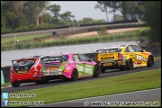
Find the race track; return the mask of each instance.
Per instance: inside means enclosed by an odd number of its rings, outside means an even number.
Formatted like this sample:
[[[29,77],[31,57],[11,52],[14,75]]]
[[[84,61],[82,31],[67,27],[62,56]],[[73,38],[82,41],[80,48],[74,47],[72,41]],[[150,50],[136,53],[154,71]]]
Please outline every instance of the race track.
[[[102,107],[109,107],[120,106],[120,105],[128,107],[140,106],[155,107],[159,105],[161,103],[157,102],[148,102],[150,101],[157,100],[161,100],[161,88],[154,88],[156,89],[152,89],[139,91],[124,93],[108,95],[95,97],[79,99],[78,100],[74,100],[62,102],[52,103],[49,104],[36,106],[37,107],[69,107],[97,107],[95,106]]]
[[[131,73],[135,73],[138,72],[152,69],[161,68],[161,59],[160,59],[156,61],[155,60],[155,65],[152,67],[148,67],[138,68],[131,70],[121,71],[117,69],[106,70],[106,72],[102,74],[102,75],[97,78],[90,77],[86,78],[79,79],[76,81],[67,81],[69,82],[62,80],[58,80],[52,81],[46,84],[42,84],[38,85],[37,84],[33,82],[34,83],[31,83],[20,85],[20,87],[16,88],[11,87],[1,88],[1,92],[13,92],[20,91],[29,90],[41,88],[52,86],[56,86],[66,84],[81,82],[91,80],[96,80],[100,78],[105,78],[105,77],[109,78],[110,77],[122,75]]]

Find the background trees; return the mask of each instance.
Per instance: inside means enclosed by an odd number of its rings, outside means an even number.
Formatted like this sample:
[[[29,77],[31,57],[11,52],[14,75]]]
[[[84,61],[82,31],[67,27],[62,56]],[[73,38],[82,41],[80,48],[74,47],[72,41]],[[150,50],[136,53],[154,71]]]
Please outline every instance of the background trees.
[[[151,2],[147,2],[145,9],[144,16],[144,21],[146,21],[146,25],[148,25],[151,29],[151,31],[149,35],[148,36],[152,43],[153,42],[160,42],[161,44],[161,1],[149,1]]]
[[[19,31],[31,29],[50,27],[52,27],[70,25],[90,24],[95,23],[101,23],[105,22],[104,18],[99,20],[95,20],[91,18],[83,18],[82,20],[78,21],[74,19],[76,17],[69,11],[67,11],[63,13],[60,13],[61,9],[62,8],[58,5],[54,4],[55,5],[49,5],[49,1],[1,1],[1,30],[2,34],[4,32]],[[108,23],[109,12],[114,14],[113,20],[115,21],[128,20],[132,20],[136,19],[138,20],[142,20],[151,28],[148,32],[150,33],[146,33],[151,42],[161,42],[161,1],[97,1],[95,7],[93,8],[99,9],[103,12],[105,12],[107,21]],[[117,14],[120,13],[122,14]]]
[[[114,21],[117,21],[123,18],[123,20],[142,20],[147,23],[145,24],[151,28],[148,30],[143,31],[140,35],[143,36],[147,37],[149,39],[149,43],[147,44],[154,42],[160,42],[161,44],[161,1],[98,1],[96,2],[98,3],[96,7],[101,9],[102,13],[104,9],[99,7],[105,6],[104,7],[108,8],[109,6],[110,10],[108,12],[112,13],[110,12],[116,13],[114,12],[118,11],[123,15],[121,16],[118,14],[114,15]]]

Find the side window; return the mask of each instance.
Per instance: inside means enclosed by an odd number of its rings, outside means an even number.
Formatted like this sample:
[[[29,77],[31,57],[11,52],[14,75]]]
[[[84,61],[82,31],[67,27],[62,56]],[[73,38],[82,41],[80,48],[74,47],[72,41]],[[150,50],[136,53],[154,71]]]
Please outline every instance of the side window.
[[[81,61],[89,61],[89,59],[85,56],[80,54],[78,55]]]
[[[128,46],[125,51],[126,52],[135,52],[132,46]]]
[[[62,61],[68,61],[68,55],[63,55],[62,57]]]
[[[133,45],[134,50],[137,52],[141,52],[142,50],[140,47]]]
[[[74,61],[80,61],[78,55],[74,55],[73,58]]]

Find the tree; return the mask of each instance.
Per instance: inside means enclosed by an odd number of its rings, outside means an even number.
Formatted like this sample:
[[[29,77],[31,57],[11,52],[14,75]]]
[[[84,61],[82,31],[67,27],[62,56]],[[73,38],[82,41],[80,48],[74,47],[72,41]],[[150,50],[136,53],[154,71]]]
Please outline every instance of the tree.
[[[24,26],[26,24],[25,17],[24,13],[22,12],[24,1],[9,1],[11,2],[7,1],[3,1],[2,3],[1,1],[1,7],[2,5],[1,10],[1,16],[3,16],[2,18],[4,19],[0,21],[3,21],[3,24],[0,25],[3,25],[3,29],[6,28],[14,29],[20,27],[20,26]]]
[[[26,19],[30,21],[34,21],[35,25],[38,26],[39,26],[40,21],[39,20],[40,14],[46,7],[46,5],[48,1],[27,1],[25,4],[25,5],[24,9],[26,13],[26,17],[30,16],[29,17],[29,19]]]
[[[60,12],[59,14],[60,10],[61,12],[60,5],[52,4],[54,5],[50,5],[50,6],[46,8],[49,10],[50,10],[53,18],[53,23],[58,23],[59,22]]]
[[[105,3],[108,1],[96,1],[99,3],[95,5],[95,9],[99,8],[101,11],[106,13],[106,18],[108,23],[108,5]]]
[[[80,21],[78,22],[81,24],[92,24],[94,20],[91,18],[84,18]]]
[[[107,1],[107,5],[111,8],[110,14],[111,13],[113,12],[114,16],[115,19],[115,12],[118,11],[119,7],[119,2],[117,1]]]
[[[122,21],[124,19],[122,15],[118,14],[115,14],[114,17],[114,21]]]
[[[146,21],[146,25],[150,26],[151,30],[151,33],[149,37],[151,42],[160,42],[161,44],[161,1],[151,1],[147,2],[146,6],[146,10],[144,14],[144,21]]]
[[[70,11],[68,11],[62,14],[60,14],[60,19],[63,21],[67,21],[71,22],[73,17],[74,18],[76,17],[73,15],[72,14]]]
[[[40,24],[42,25],[47,24],[51,24],[52,22],[51,23],[52,19],[52,18],[48,12],[43,12],[41,16],[40,17]]]

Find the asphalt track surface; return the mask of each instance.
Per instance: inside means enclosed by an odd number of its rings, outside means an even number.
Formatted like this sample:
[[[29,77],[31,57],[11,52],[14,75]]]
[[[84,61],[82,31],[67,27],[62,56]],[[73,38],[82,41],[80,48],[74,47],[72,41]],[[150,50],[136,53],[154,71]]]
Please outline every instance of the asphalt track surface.
[[[161,100],[161,88],[157,88],[155,89],[145,90],[132,92],[117,94],[101,96],[89,98],[80,99],[76,100],[61,102],[48,104],[44,105],[36,106],[34,107],[105,107],[120,106],[127,106],[125,107],[132,106],[140,106],[155,107],[161,104],[154,100]],[[149,102],[151,101],[155,101],[156,102]]]
[[[142,71],[144,71],[152,69],[161,68],[161,58],[155,61],[155,65],[152,67],[143,67],[130,70],[121,71],[118,69],[110,69],[106,70],[106,72],[101,75],[100,76],[96,78],[90,77],[78,79],[77,81],[69,81],[59,80],[61,79],[52,81],[48,82],[50,83],[44,84],[39,84],[39,85],[33,82],[34,83],[29,83],[20,85],[20,87],[15,88],[11,87],[1,88],[1,92],[13,92],[20,91],[29,90],[43,88],[52,86],[56,86],[66,84],[70,84],[80,82],[85,82],[91,80],[96,80],[102,78],[106,78],[107,76],[107,78],[115,76],[123,75],[127,74],[134,73]]]

